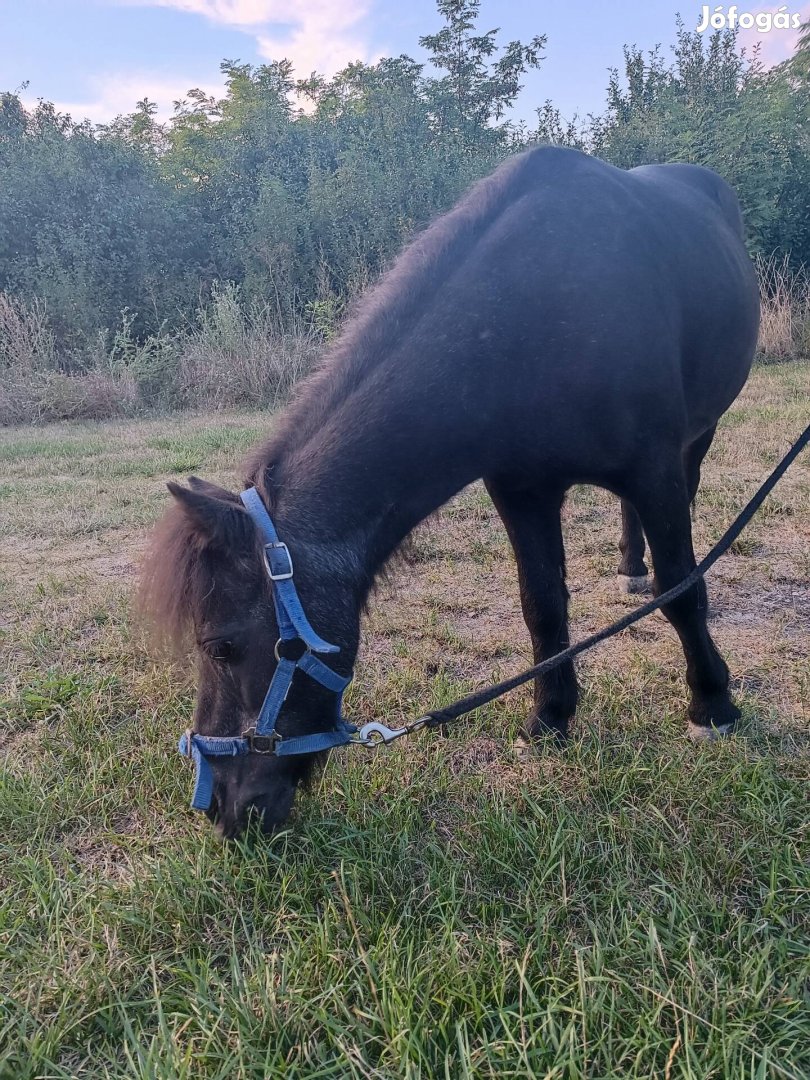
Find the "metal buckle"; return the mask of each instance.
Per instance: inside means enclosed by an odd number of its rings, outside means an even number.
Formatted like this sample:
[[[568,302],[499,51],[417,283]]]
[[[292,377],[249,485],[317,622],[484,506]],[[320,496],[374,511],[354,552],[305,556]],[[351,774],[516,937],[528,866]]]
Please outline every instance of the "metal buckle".
[[[189,759],[193,757],[193,749],[192,740],[194,732],[192,728],[188,728],[185,732],[186,747],[184,755]]]
[[[270,755],[274,754],[278,743],[283,739],[275,730],[267,734],[257,734],[255,726],[242,731],[242,737],[248,742],[250,751],[262,755]]]
[[[293,578],[293,565],[290,552],[287,546],[284,542],[278,541],[265,544],[263,550],[263,556],[266,569],[270,580],[274,582],[289,580]],[[289,569],[287,572],[279,573],[274,573],[268,555],[270,548],[275,552],[281,552],[286,556]]]

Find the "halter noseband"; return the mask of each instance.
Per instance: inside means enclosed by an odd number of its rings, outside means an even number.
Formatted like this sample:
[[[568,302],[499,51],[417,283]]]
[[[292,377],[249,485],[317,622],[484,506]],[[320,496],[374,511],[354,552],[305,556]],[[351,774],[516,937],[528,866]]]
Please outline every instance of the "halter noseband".
[[[262,535],[264,564],[271,584],[279,634],[275,649],[277,665],[255,724],[239,736],[229,737],[204,736],[189,730],[180,739],[179,752],[192,759],[195,766],[195,783],[191,807],[206,811],[210,806],[213,790],[213,777],[208,758],[238,756],[252,753],[281,756],[315,753],[350,743],[357,729],[341,717],[342,693],[351,680],[336,673],[314,654],[339,653],[339,647],[324,640],[317,635],[305,615],[295,585],[292,559],[286,544],[280,541],[272,520],[255,486],[241,493],[240,498]],[[337,696],[334,727],[326,731],[303,736],[283,737],[276,732],[276,724],[296,670],[300,670]],[[281,651],[284,642],[301,642],[305,647],[298,659],[286,658]]]

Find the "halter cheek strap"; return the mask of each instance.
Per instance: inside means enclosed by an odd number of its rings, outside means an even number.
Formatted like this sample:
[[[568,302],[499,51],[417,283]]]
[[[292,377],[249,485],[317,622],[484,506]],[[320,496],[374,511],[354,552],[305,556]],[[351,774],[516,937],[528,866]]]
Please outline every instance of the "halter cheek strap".
[[[264,541],[264,560],[266,569],[273,586],[273,596],[281,641],[301,639],[312,652],[327,654],[340,652],[339,647],[324,640],[316,634],[305,614],[294,581],[294,571],[291,556],[286,544],[280,541],[273,522],[255,486],[241,493],[240,498],[259,530]]]
[[[195,767],[195,784],[191,807],[204,811],[210,807],[213,790],[213,776],[208,758],[240,756],[253,753],[281,756],[316,753],[351,742],[357,729],[341,717],[342,694],[352,678],[337,674],[314,654],[339,653],[339,647],[324,640],[315,632],[305,614],[295,585],[292,559],[287,545],[280,541],[274,525],[257,490],[252,488],[241,493],[240,498],[259,530],[263,540],[263,560],[271,585],[279,633],[276,649],[277,664],[255,724],[236,737],[205,736],[188,730],[180,739],[179,752],[192,760]],[[276,724],[296,671],[301,671],[336,696],[333,726],[325,731],[307,735],[284,738],[276,730]],[[301,642],[306,647],[296,661],[283,656],[280,650],[284,642]]]

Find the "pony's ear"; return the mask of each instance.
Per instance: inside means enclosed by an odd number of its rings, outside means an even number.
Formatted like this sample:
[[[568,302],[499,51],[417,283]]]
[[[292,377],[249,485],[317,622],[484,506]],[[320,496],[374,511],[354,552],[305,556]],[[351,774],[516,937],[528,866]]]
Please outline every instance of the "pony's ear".
[[[193,475],[186,478],[189,486],[193,491],[226,501],[242,505],[238,495],[216,484]]]
[[[209,493],[209,486],[202,482],[198,482],[205,486],[205,490],[192,490],[169,480],[167,487],[181,509],[200,536],[209,543],[223,549],[237,551],[255,540],[255,525],[237,497],[223,489],[214,489],[223,491],[224,498]]]

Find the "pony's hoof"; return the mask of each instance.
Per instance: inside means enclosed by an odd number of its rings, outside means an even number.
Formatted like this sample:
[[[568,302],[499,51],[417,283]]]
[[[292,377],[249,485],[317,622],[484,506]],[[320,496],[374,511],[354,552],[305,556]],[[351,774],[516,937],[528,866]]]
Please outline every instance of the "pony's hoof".
[[[718,691],[714,693],[693,698],[687,715],[688,727],[687,731],[689,739],[702,742],[715,742],[734,733],[736,726],[742,715],[740,709],[726,691]]]
[[[696,742],[715,742],[728,737],[734,733],[736,724],[734,722],[717,725],[700,725],[695,723],[690,720],[688,723],[687,733],[689,738]]]
[[[518,735],[512,745],[512,755],[518,761],[529,761],[541,756],[546,752],[551,752],[564,749],[567,744],[567,737],[551,730],[547,730],[543,733],[530,736],[525,733]]]
[[[632,595],[647,594],[652,592],[652,585],[650,575],[631,576],[622,574],[617,574],[617,581],[618,587],[620,595]]]
[[[528,760],[534,755],[535,749],[530,740],[524,735],[519,735],[515,740],[512,746],[512,752],[514,757],[518,760]]]
[[[534,714],[529,719],[522,733],[522,737],[535,747],[545,744],[550,745],[564,746],[568,738],[569,718],[561,719],[556,716],[552,717]]]

